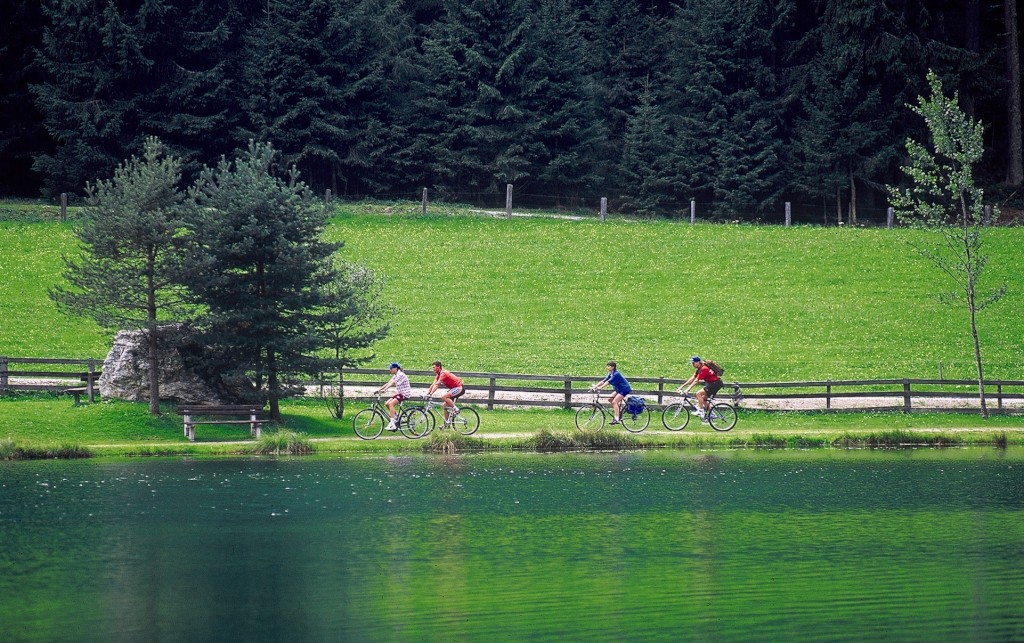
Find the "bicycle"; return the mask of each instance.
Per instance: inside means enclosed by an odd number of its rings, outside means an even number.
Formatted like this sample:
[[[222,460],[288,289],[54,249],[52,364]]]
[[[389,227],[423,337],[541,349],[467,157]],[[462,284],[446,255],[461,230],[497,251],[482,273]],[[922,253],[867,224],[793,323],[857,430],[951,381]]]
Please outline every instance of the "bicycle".
[[[691,413],[696,414],[695,398],[683,393],[681,402],[677,402],[667,405],[662,412],[662,422],[665,428],[671,431],[679,431],[685,429],[690,420]],[[716,401],[712,398],[709,402],[709,409],[706,417],[702,420],[709,424],[714,430],[722,432],[731,430],[737,422],[737,413],[734,406],[726,402]]]
[[[424,437],[434,430],[437,424],[437,417],[433,409],[444,405],[431,396],[426,401],[424,405],[410,408],[406,413],[413,414],[421,412],[422,416],[414,416],[401,422],[401,426],[407,426],[414,438]],[[449,420],[441,425],[441,431],[450,426],[459,433],[466,436],[472,435],[478,430],[480,422],[479,413],[471,407],[466,406],[460,407],[449,408]]]
[[[377,438],[383,432],[384,428],[391,420],[389,411],[382,401],[382,397],[378,395],[373,398],[369,408],[359,411],[353,418],[353,429],[357,436],[365,440],[371,440]],[[412,431],[411,421],[418,418],[411,416],[407,417],[407,412],[412,409],[405,410],[404,402],[400,403],[396,415],[398,422],[398,429],[404,436],[411,439],[418,437]]]
[[[594,392],[594,399],[578,409],[575,415],[576,428],[581,432],[598,431],[602,430],[605,424],[606,415],[605,407],[600,398],[600,393]],[[628,410],[630,395],[622,401],[620,422],[628,432],[639,433],[646,429],[650,422],[650,410],[646,406],[640,411],[633,413]]]

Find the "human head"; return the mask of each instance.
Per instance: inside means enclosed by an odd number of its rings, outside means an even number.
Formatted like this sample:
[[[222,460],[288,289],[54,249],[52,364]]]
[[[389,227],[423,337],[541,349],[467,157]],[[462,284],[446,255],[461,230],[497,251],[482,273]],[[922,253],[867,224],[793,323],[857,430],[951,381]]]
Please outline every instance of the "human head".
[[[695,368],[699,368],[702,363],[701,357],[697,356],[692,356],[691,359],[691,363]]]
[[[432,368],[435,373],[439,373],[442,368],[442,364],[440,361],[436,361],[432,364]]]
[[[392,362],[389,367],[392,371],[400,370],[401,369],[400,365],[396,362]]]
[[[614,361],[607,361],[607,366],[611,368],[612,371],[617,370],[617,363]]]

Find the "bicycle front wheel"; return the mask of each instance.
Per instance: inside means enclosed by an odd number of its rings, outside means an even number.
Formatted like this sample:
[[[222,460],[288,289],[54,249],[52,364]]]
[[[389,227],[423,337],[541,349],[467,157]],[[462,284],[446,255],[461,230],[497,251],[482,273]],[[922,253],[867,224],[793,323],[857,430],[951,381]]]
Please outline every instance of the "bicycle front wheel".
[[[624,409],[621,418],[621,422],[628,432],[639,433],[646,429],[650,423],[650,409],[644,408],[640,413],[630,413]]]
[[[422,437],[431,431],[431,426],[430,417],[422,408],[410,408],[403,412],[399,423],[399,427],[403,435],[410,439],[416,439]]]
[[[460,407],[458,413],[453,417],[451,417],[451,426],[459,433],[466,436],[471,435],[477,431],[480,421],[479,415],[475,409],[468,407]]]
[[[599,431],[604,427],[605,419],[605,413],[597,404],[589,404],[578,409],[575,415],[575,421],[577,429],[582,432],[595,431]]]
[[[374,409],[364,409],[355,415],[353,419],[353,429],[357,436],[365,440],[371,440],[377,438],[382,432],[384,427],[385,419],[379,412]]]
[[[733,406],[723,402],[712,404],[708,419],[710,424],[714,430],[723,432],[731,430],[735,425],[737,421],[737,412]]]
[[[690,419],[690,415],[689,411],[683,403],[674,403],[665,407],[662,413],[662,422],[666,429],[673,431],[679,431],[685,429]]]

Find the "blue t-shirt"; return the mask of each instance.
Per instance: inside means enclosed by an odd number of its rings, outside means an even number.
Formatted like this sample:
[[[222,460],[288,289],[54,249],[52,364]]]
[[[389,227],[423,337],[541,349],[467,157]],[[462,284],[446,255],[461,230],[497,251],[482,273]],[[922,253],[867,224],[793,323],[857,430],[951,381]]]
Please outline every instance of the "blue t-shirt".
[[[631,387],[627,380],[619,371],[615,370],[603,379],[602,383],[606,382],[610,384],[617,394],[628,395],[631,391]]]

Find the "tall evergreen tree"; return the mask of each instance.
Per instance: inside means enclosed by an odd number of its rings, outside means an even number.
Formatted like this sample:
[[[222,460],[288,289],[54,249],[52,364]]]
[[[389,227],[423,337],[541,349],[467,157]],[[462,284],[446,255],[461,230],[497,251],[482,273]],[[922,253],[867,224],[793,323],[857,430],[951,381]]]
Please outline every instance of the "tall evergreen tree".
[[[677,191],[670,165],[672,157],[672,140],[667,123],[655,98],[655,94],[649,87],[640,97],[640,103],[635,114],[629,120],[623,146],[621,166],[625,189],[624,206],[640,214],[657,214],[667,212],[686,198]]]
[[[49,141],[46,131],[42,126],[42,117],[35,105],[29,86],[41,82],[40,71],[34,60],[34,51],[42,42],[42,12],[38,0],[14,0],[7,3],[9,12],[0,24],[0,194],[29,195],[36,191],[40,185],[39,177],[31,172],[33,157],[47,149]]]
[[[67,286],[56,286],[49,295],[63,309],[73,314],[91,316],[101,326],[112,330],[127,329],[145,329],[149,363],[149,404],[151,414],[159,414],[159,365],[160,325],[181,320],[187,305],[179,280],[181,270],[180,235],[185,219],[185,197],[178,187],[181,177],[181,161],[165,155],[163,147],[155,138],[148,138],[142,158],[134,157],[118,166],[112,179],[99,181],[88,187],[88,206],[74,231],[83,251],[80,257],[65,258]]]
[[[216,167],[204,170],[192,192],[196,217],[191,223],[191,268],[184,282],[205,311],[199,322],[204,330],[200,343],[210,347],[214,362],[207,361],[207,378],[251,382],[254,395],[270,403],[270,415],[280,417],[279,400],[290,392],[289,377],[301,373],[317,373],[321,368],[315,354],[326,346],[324,337],[315,331],[315,311],[325,305],[324,286],[332,280],[331,256],[340,245],[323,240],[327,214],[306,185],[299,180],[294,165],[288,177],[279,177],[274,170],[276,151],[267,143],[251,143],[247,151],[232,162],[224,158]]]

